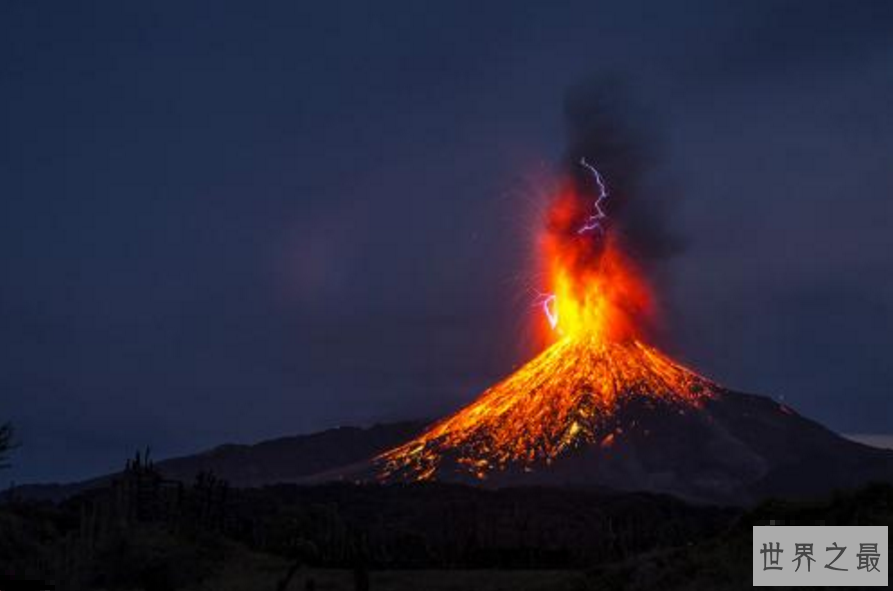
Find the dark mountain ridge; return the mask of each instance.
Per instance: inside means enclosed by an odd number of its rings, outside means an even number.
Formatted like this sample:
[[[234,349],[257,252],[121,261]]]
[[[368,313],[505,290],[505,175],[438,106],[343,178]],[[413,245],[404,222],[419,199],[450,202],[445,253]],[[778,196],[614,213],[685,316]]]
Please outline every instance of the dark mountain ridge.
[[[425,423],[420,421],[406,421],[388,424],[378,424],[367,428],[344,426],[309,434],[283,437],[252,444],[225,444],[197,454],[161,460],[155,463],[156,469],[167,479],[190,482],[201,472],[209,472],[237,487],[249,487],[273,484],[301,482],[318,474],[365,461],[412,437],[424,428]],[[107,485],[119,473],[114,473],[74,483],[21,485],[14,490],[17,495],[26,498],[58,501],[82,492]]]

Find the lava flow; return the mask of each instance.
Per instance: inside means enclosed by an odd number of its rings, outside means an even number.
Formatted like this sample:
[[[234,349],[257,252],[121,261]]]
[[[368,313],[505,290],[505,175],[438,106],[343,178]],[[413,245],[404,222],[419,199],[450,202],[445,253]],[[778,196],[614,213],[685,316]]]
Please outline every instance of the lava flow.
[[[559,456],[585,445],[611,446],[625,426],[618,422],[618,407],[631,399],[651,405],[663,404],[682,409],[698,406],[719,391],[719,387],[645,343],[643,333],[655,312],[650,290],[637,266],[624,252],[622,241],[605,210],[611,204],[605,182],[597,170],[583,159],[579,164],[592,172],[597,190],[594,207],[591,199],[570,180],[557,193],[549,210],[540,247],[551,290],[541,300],[552,345],[503,381],[484,392],[477,400],[432,427],[420,436],[376,458],[381,477],[417,480],[436,479],[454,472],[484,479],[494,470],[519,469],[525,473],[554,462]]]

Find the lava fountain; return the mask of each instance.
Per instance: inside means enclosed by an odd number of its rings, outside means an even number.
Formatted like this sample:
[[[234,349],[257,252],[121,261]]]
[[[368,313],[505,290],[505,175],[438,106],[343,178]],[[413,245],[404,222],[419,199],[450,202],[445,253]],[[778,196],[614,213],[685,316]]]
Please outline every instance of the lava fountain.
[[[586,194],[571,179],[563,183],[553,197],[539,245],[550,292],[541,298],[550,345],[540,354],[464,408],[436,424],[416,438],[375,458],[382,479],[427,480],[456,475],[484,479],[496,471],[533,472],[584,446],[610,447],[628,425],[623,425],[618,409],[631,400],[648,405],[665,405],[683,412],[687,408],[696,408],[721,390],[717,385],[672,360],[646,342],[644,334],[655,313],[652,292],[641,271],[624,250],[622,237],[608,215],[611,202],[606,181],[594,166],[582,158],[578,164],[591,174],[592,194]]]

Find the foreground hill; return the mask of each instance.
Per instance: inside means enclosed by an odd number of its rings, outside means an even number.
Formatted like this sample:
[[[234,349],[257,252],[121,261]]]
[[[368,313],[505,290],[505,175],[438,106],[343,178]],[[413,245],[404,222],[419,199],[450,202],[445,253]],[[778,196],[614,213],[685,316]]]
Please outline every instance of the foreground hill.
[[[877,484],[843,494],[838,494],[822,502],[801,503],[782,500],[766,502],[729,522],[729,527],[719,535],[700,540],[694,544],[688,544],[655,552],[642,553],[629,559],[595,566],[586,573],[586,584],[580,585],[579,589],[605,591],[725,591],[752,589],[753,526],[768,525],[772,521],[786,523],[809,524],[822,523],[829,526],[893,526],[893,486]],[[800,587],[800,589],[827,589],[827,587]]]
[[[16,502],[0,506],[0,583],[7,577],[47,580],[67,591],[155,589],[163,590],[350,589],[515,589],[527,591],[718,590],[751,588],[751,527],[777,520],[834,525],[893,525],[893,486],[876,485],[816,502],[771,501],[749,511],[692,504],[661,495],[536,488],[492,490],[449,484],[372,485],[332,484],[311,487],[292,485],[230,490],[218,483],[203,480],[186,487],[164,484],[153,468],[134,463],[110,484],[60,503]]]

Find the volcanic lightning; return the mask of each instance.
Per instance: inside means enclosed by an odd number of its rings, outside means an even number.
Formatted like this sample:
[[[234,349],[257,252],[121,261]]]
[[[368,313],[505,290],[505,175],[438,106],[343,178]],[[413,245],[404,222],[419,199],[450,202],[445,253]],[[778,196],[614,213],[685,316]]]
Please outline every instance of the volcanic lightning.
[[[541,308],[549,323],[550,327],[554,330],[556,329],[558,323],[558,319],[556,307],[556,298],[555,294],[543,293],[539,293],[536,298],[535,305],[541,307]]]
[[[589,216],[585,223],[579,229],[577,233],[582,234],[594,230],[598,230],[599,234],[603,235],[604,229],[601,223],[607,216],[605,212],[602,208],[602,204],[606,201],[608,197],[607,188],[603,178],[597,169],[586,161],[585,157],[581,157],[579,164],[587,169],[592,173],[598,189],[598,193],[594,205],[595,213]],[[556,330],[558,326],[557,296],[554,294],[543,294],[541,300],[542,309],[547,318],[552,330]]]
[[[597,169],[586,161],[585,157],[581,157],[580,162],[581,165],[591,171],[599,191],[599,193],[594,204],[595,212],[578,231],[578,233],[583,233],[597,229],[601,233],[603,229],[600,222],[607,217],[602,208],[602,204],[608,199],[607,187],[601,175]]]
[[[619,408],[630,401],[677,410],[696,408],[721,390],[716,384],[679,364],[644,341],[644,333],[655,312],[651,290],[634,261],[624,251],[622,238],[609,222],[604,207],[609,192],[601,173],[584,158],[578,162],[592,173],[598,191],[594,206],[570,180],[561,183],[554,195],[539,244],[550,289],[537,300],[549,322],[551,345],[534,359],[485,392],[478,399],[410,441],[375,458],[382,479],[424,480],[456,475],[479,479],[487,478],[494,470],[525,473],[546,467],[577,448],[592,444],[605,448],[615,445],[632,426],[621,424]]]

